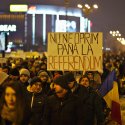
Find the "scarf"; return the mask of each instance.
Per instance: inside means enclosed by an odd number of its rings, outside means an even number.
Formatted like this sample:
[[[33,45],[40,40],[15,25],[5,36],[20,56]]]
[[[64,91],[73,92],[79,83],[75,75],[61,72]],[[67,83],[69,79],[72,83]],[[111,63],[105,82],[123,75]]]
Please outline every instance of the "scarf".
[[[17,117],[16,114],[15,109],[11,109],[9,108],[5,105],[4,104],[2,111],[1,112],[1,116],[2,118],[11,122],[12,122],[12,125],[17,125],[16,122]]]

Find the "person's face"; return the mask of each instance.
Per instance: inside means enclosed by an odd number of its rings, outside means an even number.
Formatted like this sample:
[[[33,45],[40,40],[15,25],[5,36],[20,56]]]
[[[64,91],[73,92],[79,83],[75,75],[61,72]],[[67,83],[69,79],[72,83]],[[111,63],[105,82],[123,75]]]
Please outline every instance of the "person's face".
[[[46,70],[47,68],[47,66],[46,65],[42,65],[41,68],[42,70]]]
[[[87,75],[91,81],[92,79],[93,81],[93,74],[92,73],[88,73],[88,75]]]
[[[74,85],[75,81],[71,81],[73,82],[68,83],[69,88],[72,89]]]
[[[26,75],[22,75],[20,76],[20,80],[22,83],[26,83],[28,81],[29,77]]]
[[[10,87],[7,87],[5,91],[5,100],[6,104],[10,109],[14,109],[16,104],[16,93],[14,89]]]
[[[47,82],[48,78],[47,74],[43,73],[42,72],[39,76],[39,78],[40,78],[42,82]]]
[[[41,82],[37,82],[35,83],[31,86],[33,91],[33,92],[37,93],[41,92],[42,88],[42,86]]]
[[[84,78],[83,77],[80,83],[82,85],[86,87],[90,86],[89,85],[89,81],[87,77]]]
[[[36,67],[35,70],[36,74],[37,73],[40,71],[40,67]]]

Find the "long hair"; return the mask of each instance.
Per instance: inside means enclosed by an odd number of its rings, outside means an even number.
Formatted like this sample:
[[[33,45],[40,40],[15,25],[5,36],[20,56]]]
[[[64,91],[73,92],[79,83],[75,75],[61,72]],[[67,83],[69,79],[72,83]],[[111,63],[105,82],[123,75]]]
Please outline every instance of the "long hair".
[[[5,83],[3,87],[3,92],[1,97],[0,108],[0,115],[3,107],[3,105],[5,105],[6,104],[5,99],[5,94],[6,88],[11,87],[16,93],[16,103],[15,107],[16,117],[15,122],[19,124],[22,122],[24,114],[25,102],[23,95],[22,87],[20,83],[17,81],[10,81],[6,83]]]

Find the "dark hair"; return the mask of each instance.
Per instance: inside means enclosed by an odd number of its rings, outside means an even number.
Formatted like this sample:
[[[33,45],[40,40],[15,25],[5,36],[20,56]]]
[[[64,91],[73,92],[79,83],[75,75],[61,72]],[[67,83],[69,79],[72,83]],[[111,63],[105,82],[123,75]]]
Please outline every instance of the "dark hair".
[[[32,78],[30,82],[30,84],[31,86],[37,82],[40,82],[42,85],[41,80],[39,77],[36,76]]]
[[[15,76],[19,76],[20,75],[19,72],[18,68],[12,68],[14,69],[10,69],[10,73],[8,74]]]
[[[89,76],[87,75],[92,74],[93,78],[94,77],[94,73],[96,72],[93,71],[87,71],[86,70],[85,75]]]
[[[15,118],[16,121],[15,122],[19,124],[22,122],[24,114],[25,102],[23,95],[23,92],[21,84],[17,81],[12,81],[12,80],[4,84],[3,88],[3,92],[1,98],[0,109],[0,113],[1,113],[3,106],[5,103],[5,94],[6,88],[11,87],[16,93],[16,109],[15,107],[16,115],[16,120]]]
[[[89,81],[90,84],[90,80],[88,76],[86,75],[82,75],[79,80],[79,84],[83,78],[87,78]]]

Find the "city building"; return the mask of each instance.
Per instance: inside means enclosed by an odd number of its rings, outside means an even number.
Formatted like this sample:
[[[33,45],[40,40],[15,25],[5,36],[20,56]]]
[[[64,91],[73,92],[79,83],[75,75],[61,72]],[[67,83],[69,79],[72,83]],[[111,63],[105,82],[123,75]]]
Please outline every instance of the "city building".
[[[31,51],[29,50],[35,51],[33,50],[42,51],[46,51],[47,49],[47,33],[50,32],[90,32],[91,30],[91,21],[84,17],[84,14],[82,10],[78,8],[75,8],[51,5],[24,5],[28,7],[27,8],[24,12],[22,10],[21,12],[19,7],[11,9],[11,13],[1,13],[0,16],[0,32],[7,32],[8,36],[8,43],[12,46],[18,49],[23,49],[26,51]],[[14,10],[14,9],[18,9],[18,10]]]

